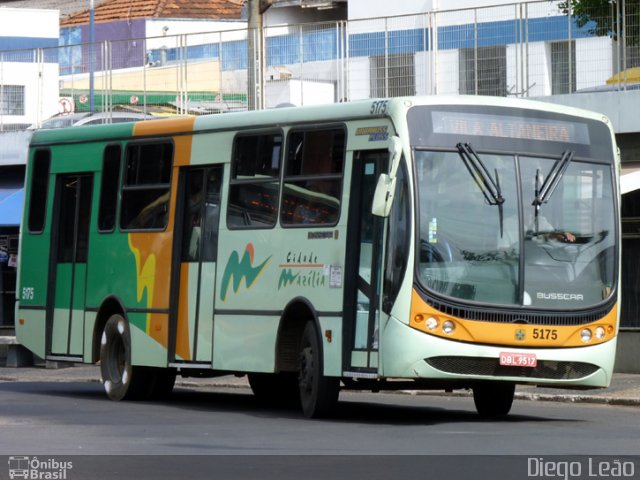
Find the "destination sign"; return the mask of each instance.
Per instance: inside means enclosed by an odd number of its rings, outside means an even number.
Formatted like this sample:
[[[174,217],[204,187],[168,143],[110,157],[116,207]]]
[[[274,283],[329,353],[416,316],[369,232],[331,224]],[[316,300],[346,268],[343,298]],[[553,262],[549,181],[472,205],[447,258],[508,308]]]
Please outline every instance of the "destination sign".
[[[518,116],[463,112],[445,111],[431,111],[433,133],[442,134],[494,137],[509,139],[530,140],[549,142],[558,142],[588,145],[590,142],[588,124],[547,118],[530,118]]]

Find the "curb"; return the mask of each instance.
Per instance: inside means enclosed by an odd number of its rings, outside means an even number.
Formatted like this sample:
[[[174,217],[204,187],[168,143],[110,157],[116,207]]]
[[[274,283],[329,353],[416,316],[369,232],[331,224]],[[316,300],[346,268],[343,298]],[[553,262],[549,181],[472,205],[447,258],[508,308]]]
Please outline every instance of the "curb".
[[[534,401],[549,401],[569,403],[584,403],[619,406],[627,406],[636,407],[640,406],[640,398],[628,398],[605,396],[573,395],[536,394],[534,393],[516,393],[515,398]]]
[[[514,396],[514,400],[540,401],[570,403],[597,404],[602,405],[623,406],[640,407],[640,398],[629,398],[606,396],[563,394],[516,392]],[[414,396],[419,395],[426,395],[446,397],[463,397],[472,398],[473,394],[469,391],[449,392],[412,390],[401,390],[397,391],[388,391],[384,392]]]

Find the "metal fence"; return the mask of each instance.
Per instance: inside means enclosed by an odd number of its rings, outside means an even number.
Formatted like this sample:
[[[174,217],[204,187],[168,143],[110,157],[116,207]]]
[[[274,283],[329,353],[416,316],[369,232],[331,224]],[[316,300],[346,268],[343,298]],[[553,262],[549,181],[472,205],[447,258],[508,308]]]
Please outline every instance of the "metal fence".
[[[124,110],[163,115],[203,114],[273,107],[281,103],[305,104],[338,102],[366,98],[409,95],[462,94],[531,97],[589,91],[636,88],[640,61],[640,22],[637,2],[623,1],[589,10],[569,2],[544,0],[499,6],[428,12],[418,15],[298,25],[265,27],[261,32],[245,29],[61,46],[57,48],[0,52],[0,130],[15,129],[17,124],[39,123],[58,112],[106,111]]]

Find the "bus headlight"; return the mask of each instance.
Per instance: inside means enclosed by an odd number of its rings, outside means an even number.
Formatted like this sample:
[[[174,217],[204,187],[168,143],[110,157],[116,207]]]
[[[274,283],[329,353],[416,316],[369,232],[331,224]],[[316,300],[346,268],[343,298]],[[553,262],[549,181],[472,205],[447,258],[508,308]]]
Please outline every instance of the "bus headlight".
[[[586,343],[590,341],[592,337],[592,334],[590,329],[585,328],[580,332],[581,340],[585,343]]]
[[[438,320],[434,317],[429,317],[426,322],[426,326],[429,330],[433,331],[433,330],[437,329],[438,325]]]
[[[602,340],[605,336],[606,332],[604,327],[600,326],[598,326],[595,330],[595,338],[599,340]]]
[[[443,322],[442,329],[445,334],[452,334],[455,330],[455,326],[454,322],[450,320],[445,320],[447,321]]]

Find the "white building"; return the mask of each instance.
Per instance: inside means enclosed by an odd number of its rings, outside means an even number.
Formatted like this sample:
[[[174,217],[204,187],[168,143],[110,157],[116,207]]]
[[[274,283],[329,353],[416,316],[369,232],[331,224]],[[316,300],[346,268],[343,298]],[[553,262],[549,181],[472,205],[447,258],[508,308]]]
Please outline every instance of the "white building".
[[[59,40],[59,10],[20,9],[3,7],[0,10],[0,130],[8,129],[10,124],[31,124],[41,119],[47,118],[57,112],[58,92],[58,57],[56,48]]]

